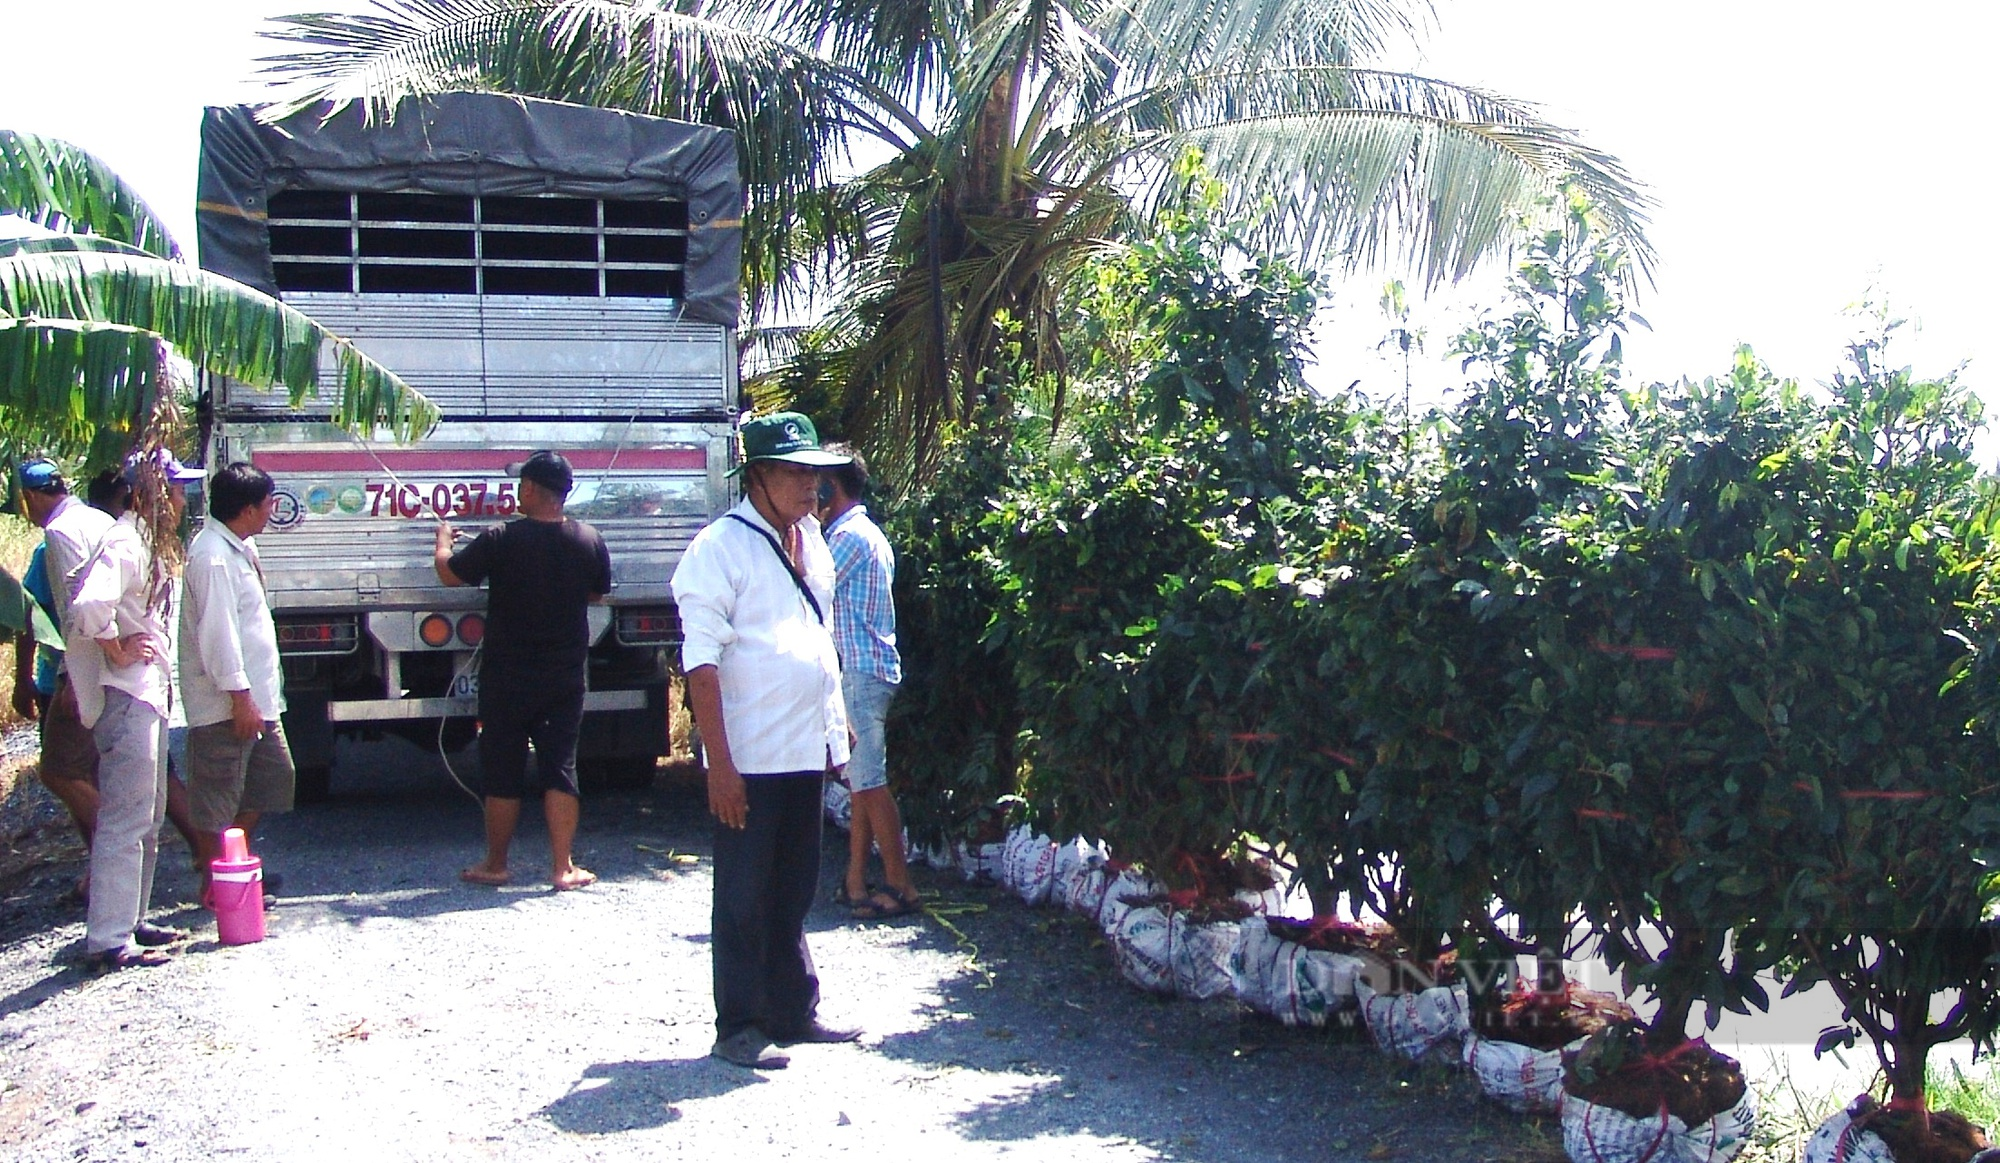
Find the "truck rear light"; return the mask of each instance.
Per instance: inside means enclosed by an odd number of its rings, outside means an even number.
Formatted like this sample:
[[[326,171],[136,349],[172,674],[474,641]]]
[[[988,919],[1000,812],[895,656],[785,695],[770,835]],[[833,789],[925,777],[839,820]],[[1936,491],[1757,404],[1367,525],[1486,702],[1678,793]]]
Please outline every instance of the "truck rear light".
[[[459,641],[466,646],[476,648],[483,642],[486,626],[486,620],[482,613],[468,613],[459,619],[456,630]]]
[[[280,654],[295,656],[319,656],[342,655],[353,652],[358,646],[359,636],[358,620],[352,616],[282,617],[274,622]]]
[[[450,644],[453,634],[453,623],[445,614],[432,613],[421,617],[418,624],[418,636],[421,643],[427,647],[441,648]]]
[[[662,645],[679,641],[680,630],[676,608],[672,606],[621,607],[617,612],[616,633],[618,642],[623,645]]]

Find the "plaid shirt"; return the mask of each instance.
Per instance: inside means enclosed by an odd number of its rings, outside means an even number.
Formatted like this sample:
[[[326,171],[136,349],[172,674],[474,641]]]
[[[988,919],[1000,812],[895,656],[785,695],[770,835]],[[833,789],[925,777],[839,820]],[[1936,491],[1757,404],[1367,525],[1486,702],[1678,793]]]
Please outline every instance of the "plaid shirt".
[[[894,554],[880,528],[871,520],[864,505],[856,504],[834,521],[826,532],[826,540],[837,571],[833,605],[833,639],[844,673],[868,675],[891,684],[901,684],[902,674],[896,643],[893,597]]]

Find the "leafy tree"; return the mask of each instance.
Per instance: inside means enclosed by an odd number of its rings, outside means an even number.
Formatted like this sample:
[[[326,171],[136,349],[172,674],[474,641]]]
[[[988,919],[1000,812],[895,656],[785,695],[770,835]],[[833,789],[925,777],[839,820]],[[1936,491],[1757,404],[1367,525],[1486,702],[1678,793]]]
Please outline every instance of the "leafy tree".
[[[1767,729],[1787,782],[1794,826],[1779,835],[1769,866],[1791,874],[1770,886],[1782,893],[1803,959],[1790,989],[1825,981],[1842,1002],[1847,1023],[1826,1032],[1821,1047],[1869,1038],[1887,1076],[1891,1108],[1926,1135],[1925,1065],[1931,1047],[1965,1037],[1990,1054],[2000,1033],[2000,925],[1989,919],[2000,894],[2000,801],[1993,774],[2000,765],[2000,676],[1993,668],[2000,635],[1994,603],[2000,579],[2000,481],[1978,477],[1971,457],[1982,408],[1955,376],[1924,380],[1887,362],[1892,323],[1885,318],[1850,350],[1853,369],[1833,381],[1832,398],[1799,455],[1808,484],[1792,552],[1764,569],[1773,603],[1764,616],[1762,665],[1743,710]]]
[[[1004,639],[988,637],[994,612],[1009,603],[1008,578],[996,552],[997,525],[985,519],[995,498],[1020,488],[1031,474],[1032,439],[995,438],[1020,423],[1016,418],[994,418],[975,432],[948,431],[942,468],[922,490],[889,508],[886,523],[897,552],[895,595],[898,646],[905,678],[888,720],[889,752],[895,759],[899,798],[912,839],[923,845],[940,846],[971,837],[991,838],[1020,794],[1020,714],[1011,654]]]
[[[1786,523],[1794,480],[1769,477],[1807,418],[1794,386],[1778,383],[1745,351],[1728,379],[1627,394],[1631,418],[1615,502],[1580,512],[1524,555],[1521,570],[1537,576],[1544,597],[1521,636],[1524,663],[1510,683],[1515,728],[1528,749],[1512,780],[1528,842],[1542,855],[1515,889],[1540,932],[1551,932],[1575,907],[1599,938],[1601,955],[1633,987],[1647,988],[1659,1003],[1645,1033],[1650,1052],[1667,1054],[1685,1042],[1694,1006],[1742,1011],[1768,1003],[1755,975],[1772,961],[1733,935],[1769,920],[1774,906],[1761,881],[1770,829],[1784,827],[1783,789],[1762,726],[1745,717],[1731,692],[1745,685],[1761,594],[1738,581],[1743,562],[1769,552]]]
[[[1156,236],[1099,265],[1083,314],[1097,341],[1077,378],[1073,445],[1059,449],[1047,473],[1001,499],[990,522],[1012,589],[988,636],[1010,650],[1029,742],[1027,798],[1062,831],[1102,836],[1122,859],[1141,861],[1177,892],[1225,897],[1232,886],[1220,862],[1247,834],[1282,843],[1294,833],[1260,826],[1279,820],[1303,741],[1272,729],[1273,714],[1300,710],[1290,683],[1297,641],[1278,639],[1290,598],[1275,586],[1280,540],[1304,511],[1332,452],[1344,446],[1357,419],[1345,402],[1320,400],[1303,387],[1299,354],[1317,297],[1313,281],[1287,263],[1256,256],[1244,236],[1195,216],[1170,216]],[[1314,755],[1308,766],[1322,771],[1334,761]]]
[[[1643,256],[1644,197],[1616,161],[1515,101],[1447,82],[1367,67],[1390,39],[1411,33],[1429,11],[1425,0],[1137,0],[979,0],[958,6],[923,0],[712,0],[382,0],[370,15],[293,15],[273,35],[297,46],[271,68],[290,87],[278,115],[320,100],[363,101],[382,111],[403,95],[461,88],[510,92],[723,125],[738,132],[748,195],[744,282],[754,307],[787,302],[818,280],[840,304],[811,350],[864,437],[925,471],[934,463],[943,425],[973,421],[986,401],[1010,399],[1005,318],[1014,321],[1030,367],[1063,376],[1066,279],[1107,241],[1132,239],[1189,193],[1173,163],[1192,148],[1228,183],[1224,216],[1254,224],[1253,247],[1294,247],[1307,264],[1407,261],[1433,280],[1460,276],[1507,245],[1519,216],[1565,179],[1585,187],[1620,236]]]
[[[0,132],[0,211],[79,233],[0,241],[0,426],[8,465],[29,453],[51,452],[103,464],[119,459],[148,428],[166,432],[160,417],[173,410],[179,382],[175,354],[210,372],[257,385],[284,384],[296,404],[320,389],[320,352],[332,344],[339,381],[336,422],[363,431],[382,427],[405,439],[426,433],[438,415],[434,406],[385,368],[294,309],[249,288],[173,259],[179,250],[143,203],[102,163],[62,141]]]

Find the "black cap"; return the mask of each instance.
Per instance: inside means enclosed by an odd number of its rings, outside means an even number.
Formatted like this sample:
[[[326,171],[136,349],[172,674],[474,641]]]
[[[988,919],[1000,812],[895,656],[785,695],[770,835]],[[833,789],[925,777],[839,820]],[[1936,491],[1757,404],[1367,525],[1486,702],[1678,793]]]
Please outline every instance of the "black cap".
[[[517,474],[521,479],[534,482],[560,497],[566,497],[573,485],[573,473],[568,460],[558,453],[546,449],[533,453],[521,466]]]

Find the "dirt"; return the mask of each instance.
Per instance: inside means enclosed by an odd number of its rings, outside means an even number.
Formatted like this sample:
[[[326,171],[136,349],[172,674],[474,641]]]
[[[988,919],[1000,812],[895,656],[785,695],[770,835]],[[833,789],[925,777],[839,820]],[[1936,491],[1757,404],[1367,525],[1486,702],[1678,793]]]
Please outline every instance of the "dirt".
[[[1267,927],[1273,935],[1313,950],[1345,953],[1368,952],[1385,958],[1394,959],[1405,955],[1406,949],[1388,926],[1378,924],[1366,925],[1326,918],[1308,920],[1281,918],[1268,918]]]
[[[74,865],[80,875],[86,853],[63,808],[42,790],[37,775],[37,733],[33,724],[18,722],[0,731],[0,931],[22,904],[19,891],[23,883],[52,865]]]
[[[162,857],[157,918],[197,929],[195,939],[166,967],[90,977],[77,965],[81,909],[58,899],[81,870],[80,854],[56,843],[7,887],[0,915],[0,1156],[27,1161],[273,1159],[543,1160],[886,1157],[973,1160],[1363,1161],[1559,1163],[1560,1129],[1483,1105],[1464,1075],[1387,1062],[1358,1030],[1289,1030],[1234,1005],[1161,1000],[1124,985],[1095,926],[1060,910],[1030,910],[1006,892],[926,877],[936,916],[893,924],[856,925],[824,899],[807,923],[831,1021],[863,1025],[861,1045],[797,1047],[790,1070],[758,1076],[710,1059],[709,833],[700,786],[663,777],[650,791],[586,798],[578,857],[603,878],[589,890],[553,894],[538,877],[547,847],[532,810],[516,848],[516,884],[495,892],[456,881],[479,847],[475,805],[431,779],[356,793],[270,820],[255,846],[287,883],[263,944],[221,948],[178,848]],[[0,810],[6,834],[60,820],[31,779]],[[832,893],[844,844],[830,831],[822,886]]]
[[[1568,983],[1560,990],[1538,990],[1521,983],[1519,988],[1504,995],[1499,1005],[1474,1004],[1469,1017],[1474,1032],[1485,1038],[1521,1044],[1543,1051],[1562,1049],[1576,1040],[1601,1032],[1614,1022],[1633,1020],[1634,1014],[1630,1006],[1615,996]]]
[[[1588,1083],[1579,1079],[1577,1061],[1590,1055],[1594,1041],[1579,1051],[1565,1052],[1565,1090],[1571,1095],[1640,1119],[1654,1116],[1663,1107],[1691,1129],[1736,1106],[1746,1094],[1747,1084],[1738,1061],[1696,1042],[1685,1043],[1678,1051],[1633,1061]]]
[[[1980,1151],[1993,1145],[1971,1121],[1954,1111],[1930,1111],[1927,1131],[1914,1112],[1892,1111],[1878,1107],[1872,1115],[1865,1115],[1856,1122],[1880,1137],[1898,1163],[1967,1163]]]

